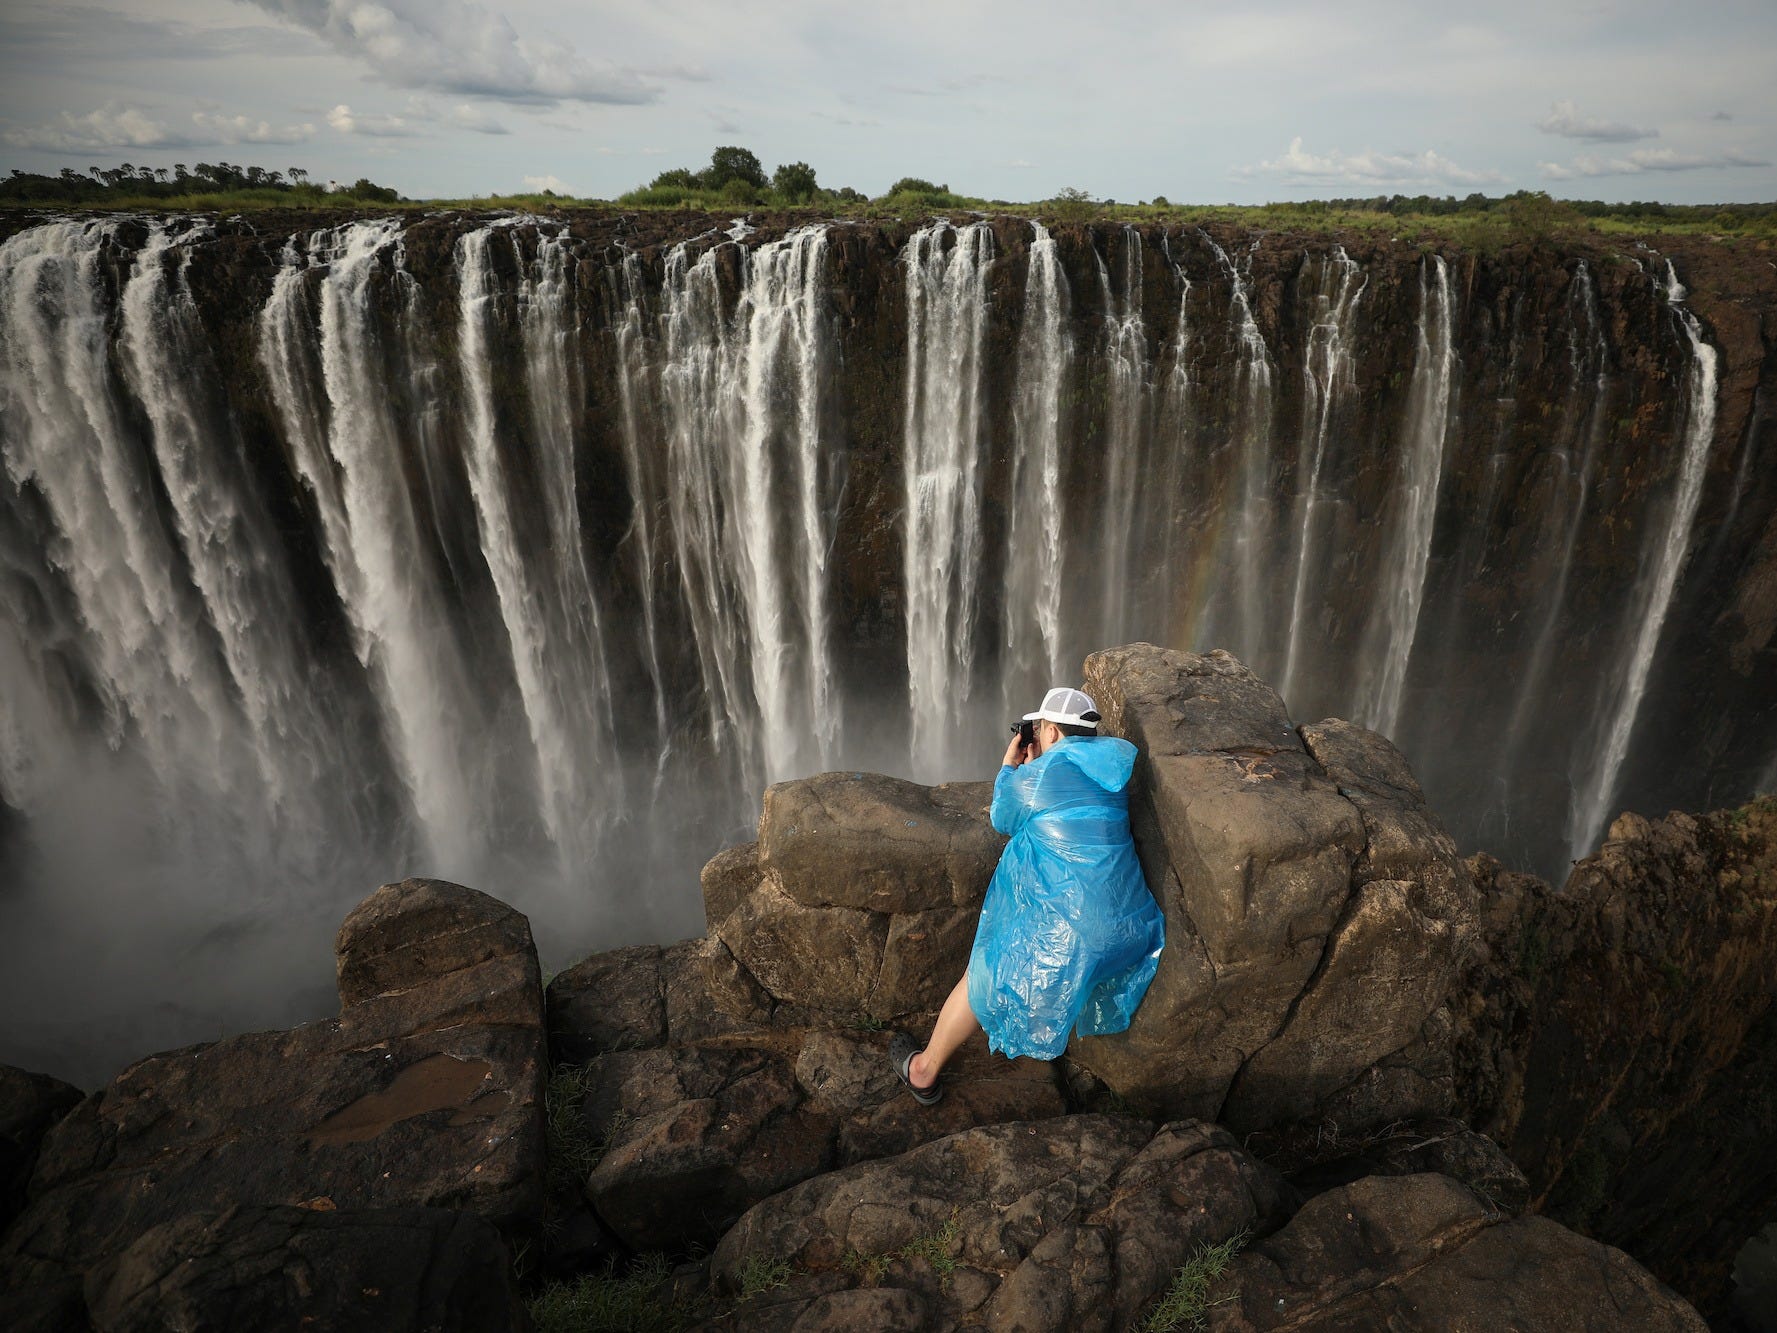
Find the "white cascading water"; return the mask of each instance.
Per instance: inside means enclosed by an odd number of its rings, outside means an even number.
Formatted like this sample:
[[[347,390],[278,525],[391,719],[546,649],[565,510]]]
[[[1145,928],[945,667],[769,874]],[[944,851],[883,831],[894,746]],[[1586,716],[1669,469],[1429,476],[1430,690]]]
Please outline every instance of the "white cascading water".
[[[497,418],[493,382],[500,288],[489,265],[495,230],[491,226],[466,234],[457,241],[456,264],[459,287],[459,352],[465,396],[468,475],[488,566],[494,584],[530,740],[538,805],[548,837],[564,867],[586,866],[598,850],[605,819],[620,807],[617,772],[609,740],[609,691],[596,597],[586,570],[575,496],[569,367],[560,343],[573,324],[564,319],[565,255],[541,237],[535,269],[521,278],[517,291],[531,421],[535,430],[533,466],[540,486],[545,541],[524,540],[508,462],[525,452],[514,426]]]
[[[402,236],[397,220],[353,223],[311,236],[306,255],[291,246],[261,318],[261,354],[297,473],[314,496],[325,534],[328,563],[389,731],[397,768],[433,873],[474,878],[485,863],[488,797],[483,768],[464,741],[481,730],[473,721],[480,714],[457,643],[445,616],[440,587],[421,555],[423,537],[403,471],[399,429],[384,384],[383,346],[376,318],[376,294]],[[309,316],[304,269],[314,274],[321,290],[318,329]]]
[[[0,439],[7,473],[19,487],[28,482],[42,498],[57,531],[51,554],[75,601],[91,680],[105,714],[104,732],[114,748],[132,733],[160,798],[175,809],[182,800],[213,801],[259,779],[250,758],[236,746],[229,723],[237,707],[203,629],[201,603],[177,576],[174,541],[154,507],[149,458],[128,429],[114,387],[110,335],[110,298],[100,272],[116,223],[57,222],[14,235],[0,246],[0,334],[3,341],[7,430]]]
[[[1238,474],[1229,525],[1226,564],[1232,591],[1214,605],[1220,611],[1209,620],[1210,632],[1260,671],[1268,671],[1266,585],[1274,560],[1271,519],[1275,364],[1252,310],[1248,287],[1256,241],[1238,263],[1204,233],[1203,238],[1213,251],[1231,286],[1229,320],[1236,345],[1236,373],[1233,387],[1229,445]]]
[[[1103,314],[1103,351],[1107,381],[1106,425],[1101,468],[1104,490],[1099,521],[1100,540],[1096,558],[1100,566],[1097,642],[1117,645],[1138,636],[1130,607],[1131,593],[1139,581],[1137,525],[1146,473],[1143,443],[1149,436],[1152,405],[1148,337],[1143,318],[1143,249],[1139,230],[1126,224],[1120,231],[1120,281],[1115,289],[1103,258],[1094,248]]]
[[[957,228],[942,220],[913,233],[900,255],[907,288],[907,367],[905,375],[903,565],[905,588],[910,719],[909,762],[916,777],[925,782],[942,781],[973,756],[960,742],[972,692],[982,546],[981,518],[984,457],[982,409],[983,343],[988,305],[987,282],[994,254],[992,229],[983,221]]]
[[[1362,724],[1391,737],[1397,728],[1410,657],[1418,627],[1450,421],[1456,364],[1453,299],[1446,260],[1434,254],[1429,266],[1421,264],[1417,354],[1409,394],[1393,520],[1394,526],[1378,597],[1378,618],[1373,627],[1376,656],[1366,667],[1366,681],[1357,715]]]
[[[658,395],[658,387],[649,380],[651,367],[647,357],[647,332],[651,325],[639,256],[626,250],[614,272],[619,310],[613,332],[616,347],[620,437],[629,492],[636,499],[625,539],[640,596],[642,627],[642,649],[648,672],[656,736],[655,786],[659,783],[669,760],[671,725],[665,692],[655,576],[656,541],[653,497],[660,493],[651,456],[642,435],[645,408]]]
[[[1007,520],[1007,564],[1004,612],[1006,657],[1002,674],[1008,710],[1052,684],[1072,678],[1074,665],[1065,662],[1063,644],[1062,439],[1061,406],[1066,399],[1072,350],[1064,325],[1068,293],[1052,236],[1042,224],[1033,221],[1013,394],[1010,510]]]
[[[1351,392],[1353,376],[1350,352],[1355,316],[1367,279],[1341,246],[1335,246],[1330,254],[1322,257],[1313,296],[1314,309],[1303,358],[1303,408],[1296,469],[1295,534],[1291,559],[1293,570],[1285,659],[1277,689],[1286,702],[1293,702],[1301,645],[1314,634],[1307,622],[1310,578],[1320,572],[1315,526],[1322,495],[1322,474],[1330,430],[1339,396]]]
[[[1593,478],[1606,425],[1609,387],[1609,349],[1589,267],[1583,258],[1576,266],[1569,303],[1568,346],[1572,380],[1565,407],[1567,417],[1557,451],[1569,480],[1566,520],[1561,535],[1561,550],[1554,580],[1545,591],[1544,607],[1529,659],[1520,675],[1517,694],[1502,746],[1502,770],[1511,771],[1528,732],[1562,628],[1575,555],[1593,494]],[[1576,463],[1573,456],[1577,444],[1580,454]]]
[[[827,621],[825,572],[833,519],[826,452],[822,447],[822,411],[828,342],[824,330],[825,227],[810,227],[742,253],[743,283],[733,315],[725,313],[715,247],[691,263],[687,246],[679,245],[666,259],[662,396],[667,426],[668,511],[718,746],[736,756],[748,788],[831,764],[841,731],[840,701],[834,688]]]
[[[1113,229],[1077,312],[1054,237],[1033,226],[1023,284],[1006,284],[989,222],[914,229],[897,263],[907,334],[901,421],[847,420],[857,373],[848,305],[828,297],[829,272],[866,251],[817,226],[770,241],[720,234],[605,257],[550,220],[416,224],[411,274],[399,221],[356,222],[271,244],[248,388],[221,382],[236,352],[211,346],[211,248],[262,244],[230,222],[53,221],[0,243],[0,859],[26,868],[25,892],[0,897],[8,937],[38,941],[53,910],[66,945],[0,964],[0,1003],[31,994],[84,949],[112,976],[138,959],[137,996],[172,995],[166,1043],[213,1034],[226,1012],[269,1023],[310,978],[280,975],[253,923],[275,920],[275,949],[295,958],[291,919],[325,972],[325,936],[368,885],[413,872],[453,876],[537,909],[538,884],[573,890],[575,926],[545,916],[538,941],[559,950],[679,936],[696,927],[695,863],[745,832],[765,782],[844,763],[939,780],[980,774],[1005,737],[994,711],[1075,676],[1081,652],[1128,637],[1237,650],[1305,696],[1324,684],[1315,654],[1336,650],[1364,679],[1326,709],[1387,726],[1438,720],[1435,699],[1403,700],[1408,661],[1432,642],[1428,569],[1441,473],[1453,470],[1457,365],[1452,278],[1441,259],[1422,263],[1417,329],[1357,329],[1366,276],[1340,250],[1303,261],[1295,285],[1252,254],[1159,237],[1178,313],[1143,309],[1157,278],[1152,234]],[[1577,796],[1524,846],[1588,851],[1630,768],[1659,749],[1642,714],[1665,623],[1675,618],[1713,430],[1716,362],[1668,266],[1663,350],[1688,349],[1691,378],[1676,499],[1608,539],[1643,548],[1641,575],[1626,593],[1582,585],[1604,519],[1587,493],[1604,470],[1614,401],[1648,401],[1626,350],[1617,384],[1605,332],[1626,309],[1579,264],[1567,295],[1567,341],[1504,329],[1483,339],[1471,383],[1562,398],[1545,434],[1550,498],[1534,517],[1450,513],[1453,559],[1468,570],[1527,533],[1496,540],[1491,523],[1535,521],[1547,577],[1521,611],[1525,660],[1478,703],[1503,736],[1502,784],[1541,728],[1574,749]],[[861,506],[839,478],[881,501],[870,541],[895,524],[907,669],[861,656],[838,623],[832,553]],[[1330,583],[1334,501],[1360,466],[1391,468],[1367,626]],[[1372,398],[1376,337],[1410,377],[1395,449],[1380,463],[1351,432]],[[1594,733],[1546,726],[1554,676],[1595,662],[1605,697]],[[110,941],[86,937],[112,919],[119,864],[150,908]],[[1607,596],[1597,655],[1574,646],[1573,606]],[[664,887],[649,896],[588,885],[647,868]],[[1518,476],[1507,458],[1463,459],[1464,483]],[[1255,312],[1300,312],[1267,347]],[[1275,417],[1301,393],[1291,441],[1273,440]],[[149,1048],[132,1037],[92,1039],[117,1059]],[[854,439],[884,455],[844,475]],[[210,868],[208,875],[150,874],[137,864]]]
[[[1704,339],[1698,319],[1679,304],[1687,294],[1669,259],[1666,264],[1665,299],[1688,339],[1692,353],[1685,434],[1674,497],[1652,569],[1645,571],[1632,622],[1636,626],[1633,642],[1615,687],[1607,725],[1600,731],[1596,749],[1580,769],[1569,819],[1570,850],[1576,859],[1590,853],[1604,831],[1616,796],[1620,772],[1627,756],[1660,637],[1687,554],[1715,428],[1719,352]]]

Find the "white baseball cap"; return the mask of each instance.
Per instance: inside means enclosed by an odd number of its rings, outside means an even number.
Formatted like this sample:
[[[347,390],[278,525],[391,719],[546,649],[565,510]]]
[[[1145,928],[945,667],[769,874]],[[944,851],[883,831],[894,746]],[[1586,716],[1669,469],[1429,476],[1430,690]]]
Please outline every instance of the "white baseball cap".
[[[1092,698],[1080,690],[1067,687],[1054,687],[1047,692],[1038,711],[1023,715],[1025,721],[1046,720],[1057,724],[1096,728],[1100,720],[1100,715]]]

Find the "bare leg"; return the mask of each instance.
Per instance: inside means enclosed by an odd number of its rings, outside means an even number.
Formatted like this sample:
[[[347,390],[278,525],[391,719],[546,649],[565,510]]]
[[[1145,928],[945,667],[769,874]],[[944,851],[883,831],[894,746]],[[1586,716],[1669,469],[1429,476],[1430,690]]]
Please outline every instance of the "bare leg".
[[[979,1024],[969,1002],[966,974],[955,986],[943,1005],[925,1049],[913,1057],[909,1071],[912,1083],[922,1089],[931,1087],[943,1066],[968,1037],[978,1030]]]

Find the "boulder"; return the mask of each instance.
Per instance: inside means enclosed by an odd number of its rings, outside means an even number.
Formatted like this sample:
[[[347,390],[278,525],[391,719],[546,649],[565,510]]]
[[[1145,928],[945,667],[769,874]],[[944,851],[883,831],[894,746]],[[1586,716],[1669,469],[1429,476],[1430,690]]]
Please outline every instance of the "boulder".
[[[776,1022],[865,1015],[881,1020],[934,1011],[964,970],[979,909],[1005,839],[990,827],[991,783],[956,783],[930,787],[872,773],[830,773],[774,785],[766,792],[757,843],[727,850],[706,864],[703,877],[706,914],[713,932],[772,999],[786,1006]]]
[[[1621,1252],[1588,1240],[1542,1218],[1507,1220],[1461,1185],[1441,1175],[1368,1177],[1312,1198],[1279,1232],[1246,1248],[1209,1291],[1206,1326],[1218,1333],[1251,1330],[1324,1330],[1494,1328],[1584,1330],[1613,1333],[1622,1328],[1702,1331],[1706,1327],[1691,1308]]]
[[[673,1048],[603,1055],[592,1063],[582,1113],[587,1135],[606,1149],[585,1183],[586,1194],[606,1226],[634,1249],[674,1249],[711,1242],[752,1204],[826,1169],[832,1163],[834,1120],[808,1106],[787,1063],[765,1051]]]
[[[128,1068],[103,1092],[85,1100],[44,1138],[25,1209],[0,1248],[0,1288],[12,1279],[41,1288],[114,1259],[151,1229],[194,1214],[263,1205],[355,1209],[439,1207],[474,1213],[513,1235],[534,1229],[542,1204],[544,1039],[540,974],[524,916],[484,894],[442,881],[410,880],[379,889],[348,917],[336,941],[343,1008],[338,1018],[285,1031],[254,1033],[148,1058]]]
[[[840,906],[886,913],[920,912],[947,907],[979,906],[1006,840],[989,823],[992,782],[952,783],[931,787],[878,774],[831,773],[775,785],[766,792],[759,828],[759,864],[789,896],[806,907]]]
[[[1128,1033],[1073,1041],[1069,1056],[1133,1103],[1172,1114],[1219,1117],[1240,1132],[1295,1119],[1339,1105],[1343,1114],[1373,1122],[1448,1110],[1449,1078],[1438,1079],[1438,1051],[1420,1048],[1427,1023],[1447,992],[1459,953],[1473,926],[1473,891],[1466,872],[1399,755],[1385,739],[1337,721],[1295,731],[1277,694],[1228,653],[1188,654],[1137,644],[1088,657],[1084,682],[1105,716],[1104,730],[1140,747],[1130,817],[1145,872],[1167,918],[1168,941],[1157,976]],[[1369,1072],[1390,1059],[1413,1067],[1381,1079]]]
[[[1028,1059],[1010,1061],[989,1052],[979,1038],[966,1043],[942,1074],[944,1096],[936,1106],[922,1106],[905,1092],[886,1058],[890,1034],[839,1030],[815,1030],[805,1034],[795,1064],[795,1077],[813,1105],[837,1121],[836,1164],[845,1165],[897,1155],[925,1143],[981,1124],[1046,1119],[1065,1114],[1067,1106],[1052,1064]]]
[[[436,1209],[324,1210],[262,1205],[231,1208],[219,1214],[198,1212],[148,1229],[119,1255],[88,1272],[83,1289],[97,1333],[157,1333],[168,1328],[221,1330],[323,1328],[341,1333],[485,1333],[529,1328],[512,1281],[508,1250],[494,1226],[473,1214]]]
[[[968,1129],[891,1158],[827,1173],[758,1204],[723,1238],[711,1261],[717,1289],[738,1292],[749,1261],[786,1261],[801,1273],[823,1278],[848,1277],[852,1286],[911,1290],[922,1295],[927,1328],[949,1328],[965,1320],[990,1327],[1053,1330],[1121,1328],[1169,1282],[1174,1265],[1195,1246],[1275,1223],[1287,1190],[1273,1173],[1244,1153],[1225,1131],[1197,1123],[1155,1127],[1128,1117],[1086,1115]],[[808,1300],[797,1317],[837,1299],[828,1292]]]
[[[1675,813],[1656,821],[1629,813],[1615,820],[1598,852],[1578,862],[1559,889],[1478,856],[1470,865],[1483,891],[1482,932],[1468,964],[1452,989],[1459,1114],[1503,1144],[1528,1176],[1536,1210],[1632,1253],[1712,1319],[1729,1317],[1734,1255],[1769,1219],[1777,1182],[1777,1101],[1768,1096],[1777,1072],[1777,800],[1765,797],[1741,808],[1699,816]]]
[[[661,947],[642,944],[596,954],[551,978],[546,993],[550,1055],[555,1064],[580,1064],[609,1051],[652,1048],[666,1040],[666,1008],[661,973]]]
[[[51,1077],[0,1064],[0,1232],[4,1229],[23,1207],[25,1191],[41,1141],[51,1128],[80,1102],[85,1094],[71,1085]]]

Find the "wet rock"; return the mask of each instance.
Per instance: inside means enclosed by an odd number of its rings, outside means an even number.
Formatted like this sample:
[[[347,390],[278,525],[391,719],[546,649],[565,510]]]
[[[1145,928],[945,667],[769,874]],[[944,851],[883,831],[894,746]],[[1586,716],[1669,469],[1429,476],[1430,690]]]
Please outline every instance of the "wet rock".
[[[474,1213],[517,1235],[533,1229],[542,1202],[541,1080],[545,1061],[540,977],[526,919],[488,896],[446,882],[412,880],[380,889],[349,917],[337,940],[343,1003],[340,1018],[284,1031],[249,1034],[142,1060],[60,1122],[44,1139],[27,1206],[0,1248],[0,1288],[17,1272],[40,1284],[57,1271],[81,1273],[116,1257],[147,1231],[193,1213],[217,1213],[236,1206],[309,1204],[343,1210],[383,1207],[445,1207]]]
[[[586,1183],[586,1193],[605,1225],[635,1249],[662,1249],[709,1242],[752,1204],[826,1169],[832,1163],[833,1120],[804,1105],[801,1091],[785,1062],[761,1051],[673,1048],[609,1054],[593,1062],[583,1115],[588,1134],[607,1148]]]
[[[1505,1146],[1529,1179],[1535,1209],[1632,1253],[1712,1318],[1727,1316],[1734,1253],[1769,1219],[1777,1169],[1769,1144],[1777,1129],[1777,1107],[1768,1095],[1777,1060],[1777,800],[1705,816],[1619,817],[1598,853],[1579,862],[1560,890],[1479,856],[1470,862],[1483,891],[1483,932],[1470,964],[1452,988],[1459,1114]]]
[[[831,773],[776,785],[767,790],[760,822],[759,863],[791,898],[806,906],[841,906],[890,914],[979,905],[1006,840],[989,823],[992,783],[954,783],[931,787],[875,773]]]
[[[83,1284],[94,1327],[102,1333],[153,1333],[167,1329],[270,1329],[316,1327],[347,1333],[472,1333],[529,1327],[511,1279],[509,1251],[492,1225],[472,1214],[436,1209],[316,1210],[278,1206],[248,1206],[216,1213],[194,1213],[149,1229],[116,1258],[90,1271]]]
[[[1339,721],[1294,730],[1275,691],[1222,651],[1200,656],[1135,644],[1089,657],[1084,682],[1106,715],[1105,729],[1141,747],[1130,815],[1145,873],[1167,916],[1168,942],[1158,974],[1128,1034],[1072,1042],[1069,1056],[1126,1098],[1171,1113],[1220,1116],[1235,1129],[1248,1130],[1310,1115],[1416,1041],[1447,990],[1474,915],[1469,877],[1397,751],[1381,738]],[[1434,1077],[1372,1078],[1344,1109],[1374,1121],[1447,1109],[1448,1089]]]
[[[1462,1327],[1575,1329],[1613,1333],[1621,1328],[1703,1330],[1695,1312],[1627,1256],[1537,1217],[1506,1221],[1456,1181],[1428,1174],[1363,1179],[1310,1200],[1281,1231],[1246,1248],[1211,1292],[1206,1324],[1212,1330],[1442,1330]]]
[[[23,1207],[25,1190],[41,1141],[51,1128],[80,1102],[85,1094],[71,1085],[50,1076],[0,1065],[0,1232]]]
[[[616,949],[590,957],[552,978],[546,992],[551,1058],[558,1064],[580,1064],[608,1051],[649,1048],[665,1042],[667,1029],[665,997],[661,974],[662,949],[652,944]]]
[[[687,1043],[757,1031],[770,1025],[776,1005],[772,998],[736,958],[720,938],[712,936],[705,939],[684,941],[663,952],[661,966],[668,1036],[673,1043]]]
[[[719,936],[743,966],[778,1000],[838,1014],[860,1013],[880,971],[889,919],[881,913],[838,907],[808,907],[798,903],[767,876],[720,925]]]
[[[1171,1125],[1157,1132],[1146,1122],[1121,1117],[1069,1116],[1038,1123],[1001,1124],[957,1133],[889,1159],[857,1165],[813,1179],[755,1206],[722,1240],[712,1260],[712,1275],[720,1290],[735,1290],[748,1259],[781,1259],[810,1274],[850,1274],[858,1285],[881,1284],[921,1292],[931,1306],[929,1328],[953,1327],[964,1316],[996,1328],[1061,1329],[1121,1327],[1129,1312],[1145,1308],[1172,1274],[1176,1254],[1268,1222],[1287,1191],[1273,1173],[1246,1155],[1224,1131],[1201,1125]]]
[[[795,1064],[795,1077],[814,1105],[837,1120],[836,1163],[843,1165],[897,1155],[917,1146],[978,1125],[1054,1118],[1067,1109],[1052,1065],[1028,1059],[1009,1061],[988,1052],[981,1041],[968,1042],[942,1074],[944,1097],[935,1107],[920,1106],[904,1089],[888,1064],[889,1034],[818,1030],[806,1034]]]

